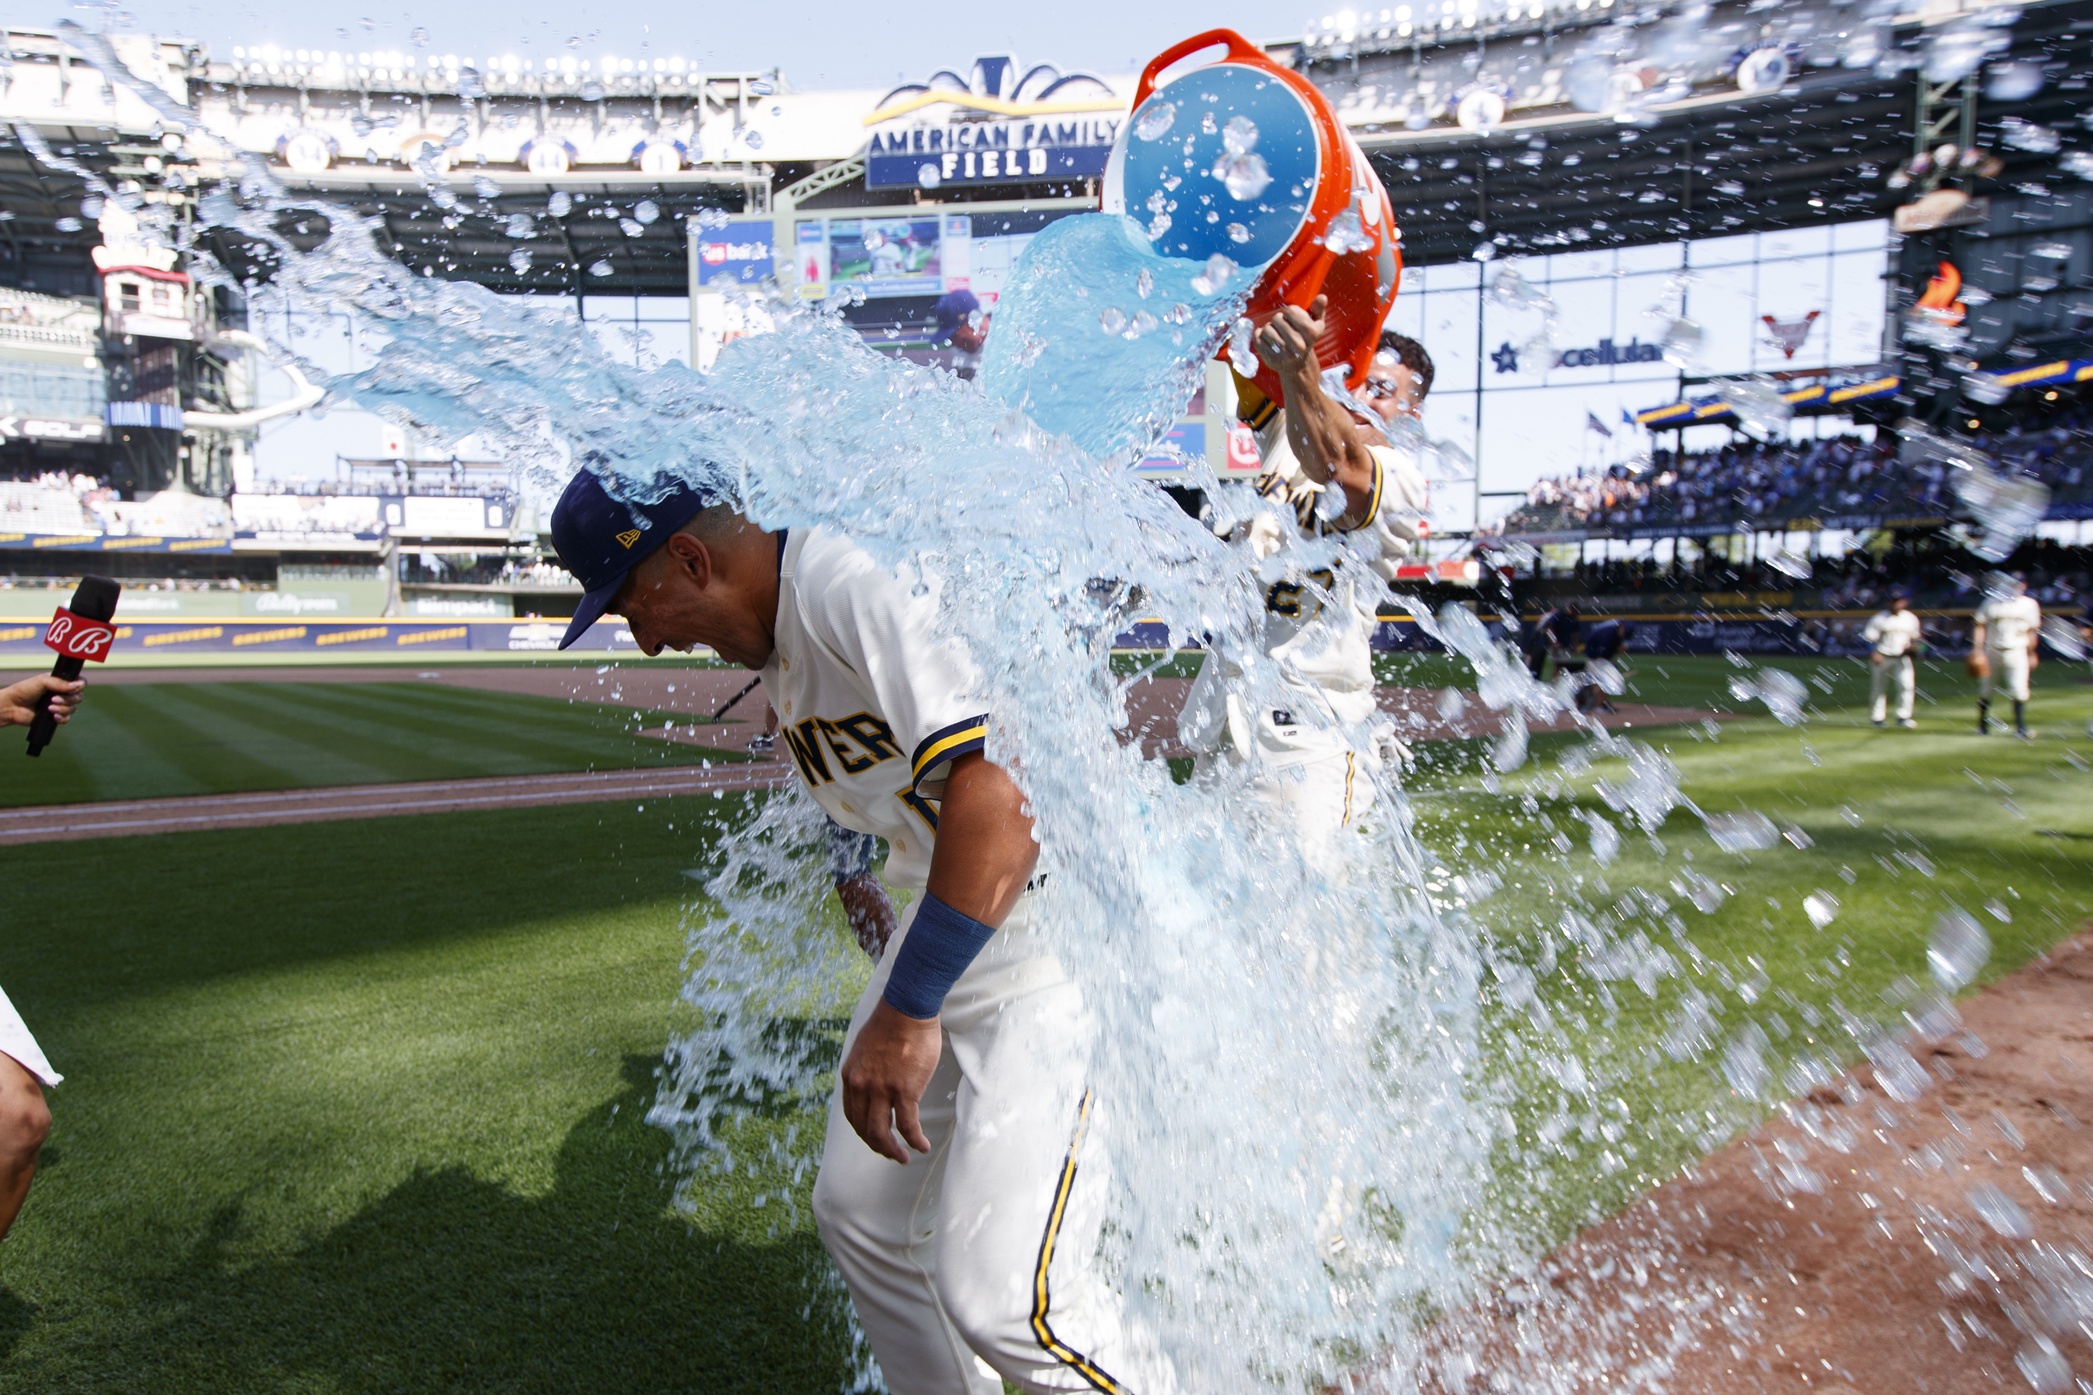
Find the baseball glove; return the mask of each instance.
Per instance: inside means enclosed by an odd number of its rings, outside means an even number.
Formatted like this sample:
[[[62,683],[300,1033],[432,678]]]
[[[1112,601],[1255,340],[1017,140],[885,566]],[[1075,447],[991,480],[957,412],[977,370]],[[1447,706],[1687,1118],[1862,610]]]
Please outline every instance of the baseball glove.
[[[1980,679],[1988,676],[1990,669],[1988,658],[1979,650],[1973,650],[1969,655],[1966,661],[1967,672],[1971,677]]]

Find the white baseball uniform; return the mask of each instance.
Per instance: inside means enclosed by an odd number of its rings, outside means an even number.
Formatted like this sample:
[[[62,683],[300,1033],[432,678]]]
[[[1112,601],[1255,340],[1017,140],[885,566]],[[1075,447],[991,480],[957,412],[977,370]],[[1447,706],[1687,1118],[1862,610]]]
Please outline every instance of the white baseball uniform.
[[[1894,684],[1897,694],[1896,716],[1901,723],[1913,720],[1915,708],[1915,661],[1912,653],[1922,641],[1922,627],[1918,617],[1908,609],[1901,612],[1885,610],[1872,617],[1863,630],[1863,636],[1881,662],[1871,662],[1871,721],[1884,723],[1887,713],[1889,687]]]
[[[1313,849],[1362,816],[1374,800],[1370,770],[1382,762],[1378,749],[1357,749],[1345,733],[1376,718],[1371,646],[1382,585],[1423,534],[1429,487],[1414,463],[1391,447],[1375,446],[1373,494],[1364,517],[1345,532],[1366,535],[1374,559],[1369,567],[1290,568],[1266,588],[1263,648],[1281,669],[1280,705],[1250,713],[1233,687],[1242,670],[1218,654],[1207,654],[1187,698],[1181,729],[1202,756],[1257,761],[1256,786],[1263,797],[1287,812]],[[1255,487],[1275,508],[1257,514],[1241,532],[1260,559],[1283,553],[1290,537],[1325,536],[1339,531],[1318,515],[1324,488],[1309,480],[1285,444],[1283,411],[1260,433],[1269,469]]]
[[[1032,932],[1041,891],[1028,892],[944,1000],[944,1049],[919,1114],[933,1151],[902,1166],[874,1153],[852,1130],[834,1097],[813,1204],[818,1225],[893,1395],[1000,1395],[1005,1377],[1027,1392],[1167,1388],[1133,1375],[1114,1294],[1093,1266],[1106,1176],[1085,1078],[1091,1029],[1077,989]],[[944,778],[953,757],[982,749],[989,724],[964,647],[936,634],[936,595],[917,596],[848,539],[821,528],[790,535],[781,548],[775,654],[761,677],[787,747],[814,798],[839,825],[888,840],[887,878],[920,889],[929,874]],[[882,996],[896,952],[913,923],[913,906],[852,1014],[845,1050]]]
[[[1986,646],[1989,670],[1980,680],[1980,696],[1988,700],[1995,690],[2001,690],[2012,700],[2025,703],[2030,697],[2029,648],[2041,625],[2040,605],[2034,597],[2024,594],[2009,597],[1997,596],[1987,599],[1976,611],[1975,620],[1986,629]]]
[[[0,989],[0,1053],[9,1056],[48,1087],[61,1083],[62,1077],[55,1072],[25,1023],[4,992]]]

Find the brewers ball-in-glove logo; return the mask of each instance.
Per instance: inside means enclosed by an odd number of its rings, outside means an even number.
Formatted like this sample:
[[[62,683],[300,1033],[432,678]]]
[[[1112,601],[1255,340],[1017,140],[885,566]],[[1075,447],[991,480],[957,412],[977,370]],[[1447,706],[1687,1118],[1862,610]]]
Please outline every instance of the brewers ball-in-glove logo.
[[[61,606],[48,626],[44,640],[46,646],[65,656],[100,662],[106,660],[116,636],[114,624],[80,616]]]

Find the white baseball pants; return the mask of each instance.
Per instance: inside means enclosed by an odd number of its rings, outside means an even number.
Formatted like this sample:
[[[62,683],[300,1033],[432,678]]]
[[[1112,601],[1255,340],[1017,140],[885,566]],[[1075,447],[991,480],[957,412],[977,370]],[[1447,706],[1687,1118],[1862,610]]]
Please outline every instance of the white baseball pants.
[[[1094,1103],[1084,1082],[1092,1027],[1075,987],[1030,931],[1036,896],[1028,894],[954,987],[942,1010],[945,1050],[921,1104],[920,1119],[933,1151],[902,1166],[876,1154],[855,1134],[834,1097],[813,1205],[822,1240],[841,1272],[892,1395],[1001,1395],[1004,1377],[1026,1392],[1158,1392],[1169,1385],[1134,1374],[1115,1294],[1096,1272],[1095,1253],[1108,1180]],[[883,958],[852,1016],[845,1050],[880,999],[906,923]]]
[[[5,994],[4,990],[0,990],[0,1053],[9,1056],[47,1086],[56,1086],[63,1078],[55,1072],[28,1028]]]
[[[1989,700],[1997,690],[2013,701],[2025,702],[2030,700],[2030,668],[2026,649],[2015,649],[2010,651],[1987,650],[1989,662],[1988,672],[1980,679],[1980,699]]]
[[[1894,685],[1896,692],[1896,715],[1899,722],[1912,720],[1915,709],[1915,664],[1911,656],[1906,655],[1871,663],[1871,720],[1876,723],[1885,722],[1887,714],[1889,689]]]

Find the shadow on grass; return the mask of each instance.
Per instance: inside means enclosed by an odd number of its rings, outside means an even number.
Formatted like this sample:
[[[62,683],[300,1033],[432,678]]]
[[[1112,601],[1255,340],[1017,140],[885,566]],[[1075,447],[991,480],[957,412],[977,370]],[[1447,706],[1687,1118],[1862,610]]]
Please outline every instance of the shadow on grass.
[[[528,1197],[454,1167],[419,1173],[298,1252],[248,1265],[235,1258],[243,1220],[240,1206],[227,1207],[183,1265],[142,1285],[141,1305],[150,1316],[116,1352],[103,1348],[101,1358],[121,1364],[90,1385],[156,1391],[441,1391],[812,1392],[838,1389],[847,1376],[848,1340],[838,1305],[819,1291],[824,1261],[809,1223],[759,1244],[710,1232],[667,1211],[666,1137],[644,1123],[656,1059],[634,1055],[626,1060],[624,1090],[569,1129],[549,1194]],[[0,1353],[18,1320],[0,1292]],[[759,1216],[737,1192],[731,1212]]]

